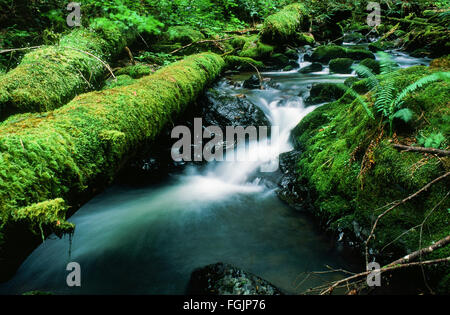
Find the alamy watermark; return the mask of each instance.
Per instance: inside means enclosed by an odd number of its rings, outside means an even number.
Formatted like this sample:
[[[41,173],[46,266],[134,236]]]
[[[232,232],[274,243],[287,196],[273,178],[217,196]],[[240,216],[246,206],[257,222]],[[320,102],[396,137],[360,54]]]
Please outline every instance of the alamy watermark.
[[[369,2],[366,8],[367,11],[371,11],[368,15],[367,20],[367,24],[372,27],[378,26],[381,25],[381,8],[380,3],[376,2]]]
[[[368,275],[366,281],[367,285],[370,287],[380,287],[381,285],[381,270],[380,272],[381,266],[376,262],[372,262],[367,265],[367,271],[371,271]]]
[[[70,271],[66,278],[66,284],[70,287],[81,287],[81,267],[79,263],[75,262],[69,262],[66,267],[66,271]]]
[[[72,12],[67,16],[66,20],[68,27],[72,27],[76,26],[77,27],[81,26],[81,4],[76,2],[72,2],[67,5],[67,10]]]

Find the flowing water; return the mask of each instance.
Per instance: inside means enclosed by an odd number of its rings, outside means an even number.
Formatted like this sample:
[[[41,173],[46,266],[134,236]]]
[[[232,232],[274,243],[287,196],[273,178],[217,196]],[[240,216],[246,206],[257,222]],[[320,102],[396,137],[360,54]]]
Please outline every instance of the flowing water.
[[[326,266],[356,270],[349,257],[345,255],[317,229],[311,218],[290,208],[278,199],[275,192],[278,173],[261,173],[261,166],[277,162],[278,155],[292,149],[289,139],[290,130],[316,106],[305,107],[303,101],[309,86],[317,82],[342,82],[349,76],[330,74],[327,68],[321,72],[305,75],[296,71],[263,73],[263,77],[270,78],[273,87],[265,90],[249,90],[231,85],[229,80],[242,80],[249,76],[245,74],[222,79],[216,88],[233,95],[243,94],[266,113],[273,126],[279,126],[279,137],[270,142],[262,141],[251,149],[250,155],[259,157],[253,162],[212,162],[204,166],[191,166],[179,173],[173,174],[156,185],[139,188],[116,184],[91,200],[69,219],[77,225],[72,239],[51,237],[38,247],[24,262],[11,280],[0,285],[0,293],[16,294],[32,290],[50,291],[59,294],[185,294],[191,272],[196,268],[219,261],[233,264],[266,279],[287,293],[299,293],[326,280],[337,279],[343,275],[329,275],[320,279],[312,278],[299,285],[306,271],[324,270]],[[66,283],[66,264],[77,261],[81,267],[81,287],[68,287]],[[428,62],[399,54],[394,59],[402,66]],[[309,65],[301,60],[301,67]],[[238,146],[237,151],[247,149]]]

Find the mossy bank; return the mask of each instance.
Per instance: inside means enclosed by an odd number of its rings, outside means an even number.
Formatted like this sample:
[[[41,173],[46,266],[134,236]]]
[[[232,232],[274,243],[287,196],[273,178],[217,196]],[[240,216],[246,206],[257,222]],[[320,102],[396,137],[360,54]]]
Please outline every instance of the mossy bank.
[[[385,210],[387,205],[411,195],[433,180],[450,170],[450,158],[411,152],[401,152],[393,147],[394,143],[413,145],[427,141],[439,134],[441,147],[448,147],[450,132],[450,84],[442,81],[427,85],[408,96],[403,105],[413,111],[414,117],[408,124],[395,120],[394,133],[391,137],[381,117],[371,119],[357,100],[347,94],[337,101],[321,106],[305,117],[292,133],[297,152],[289,155],[295,178],[288,186],[296,193],[280,192],[280,196],[291,204],[308,208],[329,232],[364,251],[364,245],[376,217]],[[405,254],[431,244],[450,234],[449,215],[450,200],[447,195],[450,182],[447,178],[435,184],[412,200],[400,205],[380,220],[375,231],[375,240],[370,242],[370,258],[380,262],[389,262]],[[394,79],[396,92],[401,90],[418,79],[443,68],[416,66],[378,77],[382,85],[387,78]],[[434,251],[429,257],[449,257],[449,247]],[[363,95],[371,105],[374,101],[373,92]],[[441,290],[448,290],[448,276],[440,285]],[[449,269],[443,266],[440,275],[449,275]],[[360,81],[355,85],[365,85],[367,81]],[[422,231],[418,226],[425,221]],[[442,61],[433,64],[446,64]]]

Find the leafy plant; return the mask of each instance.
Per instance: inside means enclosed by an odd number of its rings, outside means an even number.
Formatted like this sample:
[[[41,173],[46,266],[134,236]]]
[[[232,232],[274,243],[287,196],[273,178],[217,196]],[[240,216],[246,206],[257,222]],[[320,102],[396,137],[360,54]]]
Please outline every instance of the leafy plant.
[[[429,148],[434,148],[438,149],[442,147],[446,140],[445,136],[440,132],[438,133],[431,133],[430,135],[426,136],[420,135],[418,139],[418,144],[421,146]]]
[[[417,90],[430,83],[441,80],[448,81],[450,78],[450,72],[438,72],[424,77],[411,84],[398,93],[396,92],[395,81],[392,79],[386,79],[382,84],[370,69],[362,65],[356,65],[352,67],[360,76],[367,78],[370,90],[375,91],[375,99],[374,108],[386,118],[389,124],[390,132],[392,135],[394,119],[400,119],[407,123],[413,118],[413,112],[407,108],[402,108],[405,99],[407,95]],[[381,74],[387,74],[393,71],[397,68],[395,64],[387,53],[380,52],[378,53],[380,64]],[[368,109],[368,105],[364,99],[358,97],[358,100],[364,107],[370,118],[373,118],[373,114]],[[358,94],[353,91],[352,95]]]

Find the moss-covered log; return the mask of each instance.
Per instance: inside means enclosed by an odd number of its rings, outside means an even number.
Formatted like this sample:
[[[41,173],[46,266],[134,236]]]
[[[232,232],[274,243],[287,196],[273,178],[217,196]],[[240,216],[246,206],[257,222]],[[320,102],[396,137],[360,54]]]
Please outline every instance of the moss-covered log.
[[[2,120],[13,114],[28,112],[42,112],[58,108],[69,101],[78,94],[86,92],[90,90],[99,83],[107,70],[100,60],[104,62],[110,62],[114,56],[121,51],[132,38],[127,32],[122,31],[119,25],[110,22],[76,30],[63,37],[58,45],[39,48],[26,54],[18,66],[3,76],[0,82],[0,119]]]
[[[81,201],[95,189],[110,182],[130,153],[140,145],[155,138],[167,123],[171,121],[197,97],[209,83],[219,75],[225,63],[220,56],[210,53],[191,56],[159,70],[152,75],[140,79],[130,85],[80,95],[61,108],[44,113],[30,113],[15,115],[0,124],[0,239],[5,239],[0,254],[0,275],[16,267],[14,255],[24,255],[19,249],[27,245],[22,243],[28,230],[36,233],[36,226],[48,232],[65,232],[71,228],[64,220],[65,211],[61,211],[63,205],[59,202],[51,201],[61,197],[75,210]],[[6,262],[14,263],[5,267]],[[44,209],[53,209],[50,213]],[[16,227],[19,220],[20,228]]]
[[[275,44],[291,43],[306,44],[310,44],[314,41],[310,36],[306,36],[300,32],[307,27],[309,19],[306,8],[301,4],[293,4],[286,7],[280,11],[266,18],[261,31],[261,37],[264,42]],[[302,43],[298,41],[305,41]]]

